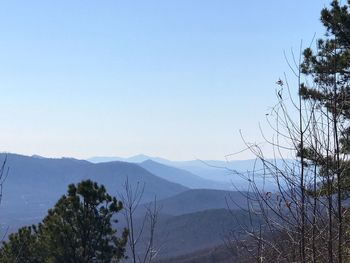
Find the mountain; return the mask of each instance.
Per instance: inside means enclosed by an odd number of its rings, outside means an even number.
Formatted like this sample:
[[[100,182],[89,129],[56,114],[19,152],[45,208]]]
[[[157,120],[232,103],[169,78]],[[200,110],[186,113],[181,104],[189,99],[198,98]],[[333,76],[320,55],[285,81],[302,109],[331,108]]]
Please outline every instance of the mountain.
[[[162,214],[173,215],[180,215],[202,211],[210,209],[218,209],[225,208],[236,209],[240,207],[247,207],[247,200],[243,193],[239,192],[227,191],[222,190],[200,189],[192,189],[180,193],[180,194],[161,200],[157,200],[157,204]]]
[[[201,169],[212,169],[217,170],[217,169],[230,171],[234,170],[242,172],[250,171],[254,169],[261,169],[262,167],[259,162],[256,161],[256,159],[240,160],[224,160],[226,161],[218,160],[200,160],[200,159],[184,161],[174,161],[168,160],[164,158],[148,156],[143,154],[137,155],[125,158],[121,157],[93,157],[86,160],[93,163],[109,162],[112,161],[121,161],[135,163],[141,163],[150,160],[169,166],[180,168],[191,171],[195,174],[197,173],[193,171],[201,171]]]
[[[158,258],[165,258],[182,255],[194,252],[199,250],[211,248],[222,244],[232,231],[236,231],[237,233],[249,218],[249,216],[246,212],[239,210],[230,211],[226,209],[211,209],[209,210],[201,211],[182,215],[162,218],[161,216],[159,219],[159,224],[157,225],[155,239],[155,248],[159,248]],[[255,216],[252,220],[253,225],[256,225],[261,221]]]
[[[86,160],[93,163],[99,163],[115,161],[121,161],[133,163],[141,163],[151,161],[171,167],[180,169],[185,170],[206,180],[214,181],[222,183],[230,184],[231,188],[233,183],[238,186],[243,186],[247,184],[247,181],[238,176],[234,176],[233,170],[229,167],[233,166],[233,163],[229,162],[221,161],[203,161],[199,160],[183,161],[172,161],[162,158],[156,157],[152,157],[142,154],[134,156],[128,158],[116,157],[93,157]],[[241,164],[239,168],[243,168]],[[218,189],[222,189],[222,186],[218,188]],[[246,166],[249,167],[248,163]]]
[[[156,263],[214,263],[212,262],[219,263],[231,263],[240,262],[238,256],[233,249],[229,249],[226,245],[220,245],[200,250],[187,254],[158,260]]]
[[[173,163],[172,162],[166,159],[157,157],[152,157],[142,154],[138,154],[140,155],[137,155],[125,158],[121,157],[116,157],[100,156],[92,157],[87,159],[87,161],[94,163],[108,162],[115,161],[119,161],[135,163],[141,163],[148,160],[152,160],[156,162],[168,165],[170,165]]]
[[[128,161],[123,158],[119,157],[109,157],[99,156],[95,156],[97,157],[92,157],[87,159],[87,161],[91,162],[92,163],[102,163],[106,162],[123,161]]]
[[[95,162],[104,162],[114,160],[122,160],[126,162],[141,163],[150,160],[158,163],[187,171],[204,179],[227,184],[229,188],[234,190],[237,189],[245,191],[250,186],[247,177],[248,175],[252,175],[252,171],[254,171],[256,183],[258,187],[265,187],[265,190],[271,191],[276,189],[276,186],[272,180],[265,180],[261,175],[263,172],[263,164],[255,159],[243,160],[229,160],[225,161],[217,160],[200,160],[178,161],[171,161],[163,158],[146,156],[141,154],[129,158],[111,157],[96,157],[88,159],[88,161]],[[286,162],[292,165],[293,161],[288,159],[286,160],[278,159],[274,161],[273,159],[267,161],[275,162],[277,166],[283,168]],[[218,189],[222,189],[220,186]]]
[[[230,190],[231,185],[220,182],[216,182],[211,180],[207,180],[183,169],[176,168],[159,163],[152,160],[147,160],[139,164],[139,165],[153,174],[169,181],[181,184],[189,188],[197,188],[220,189]]]
[[[107,189],[112,195],[116,195],[123,190],[123,185],[128,177],[130,184],[135,186],[137,184],[145,185],[142,203],[153,200],[155,195],[160,199],[169,197],[180,193],[188,189],[181,185],[167,181],[154,175],[136,164],[123,162],[114,162],[94,164],[87,161],[73,159],[69,158],[55,159],[31,157],[12,154],[0,154],[0,162],[7,157],[6,165],[9,169],[9,174],[4,184],[2,203],[0,207],[0,212],[2,219],[2,223],[8,223],[12,225],[20,225],[25,221],[38,221],[57,200],[62,195],[66,193],[68,184],[72,183],[76,183],[84,179],[90,179],[105,185]]]

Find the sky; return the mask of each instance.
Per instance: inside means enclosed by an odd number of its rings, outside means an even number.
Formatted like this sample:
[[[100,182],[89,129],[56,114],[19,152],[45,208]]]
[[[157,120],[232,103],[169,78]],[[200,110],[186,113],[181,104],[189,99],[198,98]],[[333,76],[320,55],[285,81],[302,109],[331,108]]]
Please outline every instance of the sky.
[[[131,156],[141,153],[176,160],[201,159],[222,159],[228,154],[240,151],[244,146],[240,131],[248,141],[257,142],[261,139],[259,124],[265,122],[265,114],[275,103],[276,80],[290,72],[282,52],[289,54],[292,48],[297,54],[302,39],[304,46],[308,46],[315,35],[322,38],[324,32],[319,19],[320,9],[328,5],[330,1],[280,0],[263,1],[205,0],[137,0],[133,1],[111,0],[41,0],[5,0],[0,3],[0,151],[30,155],[35,154],[51,157],[66,156],[80,158],[95,156]],[[249,153],[244,153],[237,158],[244,159],[250,157]]]

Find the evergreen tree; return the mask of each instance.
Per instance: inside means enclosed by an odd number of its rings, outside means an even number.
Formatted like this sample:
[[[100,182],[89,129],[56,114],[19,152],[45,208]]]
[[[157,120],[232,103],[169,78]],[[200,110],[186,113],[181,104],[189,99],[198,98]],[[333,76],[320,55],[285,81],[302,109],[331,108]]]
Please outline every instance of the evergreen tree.
[[[321,13],[321,20],[326,30],[325,38],[318,40],[316,52],[309,48],[304,51],[304,62],[302,66],[303,73],[312,77],[315,87],[308,87],[303,83],[300,88],[300,93],[305,100],[317,103],[319,108],[324,108],[330,124],[331,136],[328,148],[324,147],[324,151],[316,150],[311,148],[303,149],[303,153],[306,158],[313,163],[319,165],[320,169],[320,174],[326,177],[331,177],[330,181],[323,185],[321,190],[325,193],[329,192],[334,193],[340,191],[343,197],[349,192],[350,188],[349,179],[350,175],[349,164],[341,155],[345,155],[350,153],[350,49],[350,14],[348,9],[348,5],[340,6],[338,1],[332,1],[330,9],[324,8]]]
[[[3,243],[1,250],[0,262],[14,262],[33,263],[37,263],[44,262],[43,258],[42,258],[40,253],[41,249],[38,245],[39,244],[38,240],[38,236],[36,232],[36,227],[28,227],[23,227],[19,229],[17,233],[10,234],[8,241]]]
[[[278,102],[269,115],[276,121],[276,126],[270,124],[278,137],[269,142],[273,148],[273,152],[282,156],[283,165],[265,158],[260,147],[248,143],[248,148],[252,150],[263,164],[262,175],[274,179],[278,187],[276,198],[271,198],[271,193],[260,190],[254,180],[254,176],[248,177],[254,197],[250,199],[253,214],[262,214],[266,225],[249,233],[257,241],[252,253],[256,262],[277,260],[275,262],[350,262],[350,209],[343,203],[343,199],[350,196],[350,51],[350,0],[343,6],[339,1],[333,0],[329,8],[324,8],[321,12],[321,21],[326,31],[325,35],[316,42],[316,48],[306,48],[298,61],[292,52],[295,68],[288,63],[297,79],[299,95],[296,101],[292,96],[283,97],[283,81],[279,80],[275,83],[281,87],[277,93]],[[281,153],[288,149],[297,154],[295,162],[288,162]],[[306,83],[301,83],[304,76]],[[286,85],[290,91],[288,81]],[[292,109],[287,106],[289,102]],[[267,235],[262,229],[268,231]]]
[[[342,201],[350,192],[350,163],[347,157],[350,152],[350,33],[350,15],[348,5],[341,6],[338,0],[333,0],[330,8],[324,8],[321,12],[321,20],[326,30],[324,38],[318,40],[316,52],[309,48],[304,51],[304,62],[301,66],[303,74],[312,78],[313,87],[302,84],[299,91],[304,100],[315,104],[321,115],[325,116],[325,121],[318,133],[315,145],[300,145],[299,155],[318,167],[322,184],[315,194],[327,196],[328,202],[329,225],[328,230],[328,258],[331,263],[334,259],[333,240],[337,239],[336,253],[338,262],[342,262],[346,258],[344,246],[349,242],[344,238],[349,224],[344,224],[344,209]],[[332,230],[335,222],[338,230]]]
[[[127,240],[128,231],[125,229],[119,238],[112,224],[118,222],[114,217],[122,208],[122,203],[118,201],[107,193],[105,187],[89,180],[85,180],[76,185],[73,184],[69,185],[67,194],[61,197],[53,208],[49,210],[48,214],[38,227],[26,227],[19,230],[16,234],[10,235],[9,241],[4,242],[1,252],[3,256],[3,262],[26,262],[34,263],[38,262],[59,263],[63,262],[67,263],[110,262],[118,262],[125,254],[125,247]],[[17,258],[22,257],[23,261]]]

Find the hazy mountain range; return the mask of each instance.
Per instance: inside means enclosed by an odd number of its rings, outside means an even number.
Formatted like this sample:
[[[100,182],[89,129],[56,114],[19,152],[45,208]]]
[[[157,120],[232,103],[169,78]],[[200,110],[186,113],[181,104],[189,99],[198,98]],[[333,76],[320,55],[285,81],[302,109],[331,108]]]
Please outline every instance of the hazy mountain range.
[[[122,162],[115,162],[95,164],[86,161],[67,158],[57,159],[31,157],[12,154],[0,154],[0,163],[7,158],[6,165],[9,169],[9,173],[4,185],[2,202],[0,208],[0,212],[2,215],[3,223],[9,222],[18,224],[27,220],[32,220],[39,219],[46,214],[47,210],[54,205],[60,196],[66,193],[68,184],[72,183],[76,183],[84,179],[90,179],[105,185],[107,189],[113,196],[123,191],[123,186],[127,178],[130,184],[134,186],[138,184],[145,186],[142,202],[147,202],[153,200],[155,196],[160,199],[172,196],[189,189],[182,185],[168,181],[151,173],[137,164]]]
[[[178,183],[190,188],[197,188],[220,189],[226,189],[224,190],[232,189],[231,185],[227,183],[206,179],[192,173],[184,169],[178,168],[173,167],[156,162],[152,160],[147,160],[139,163],[139,165],[153,174],[162,178],[168,180],[172,182]]]
[[[89,161],[93,163],[100,163],[114,161],[121,161],[141,164],[144,168],[152,169],[150,160],[159,165],[162,164],[168,167],[177,168],[186,171],[203,179],[210,180],[205,183],[203,181],[197,185],[207,186],[209,182],[209,188],[214,189],[233,189],[246,190],[249,184],[247,178],[249,176],[255,175],[255,181],[258,187],[263,187],[267,190],[273,190],[277,187],[270,181],[265,181],[262,179],[263,167],[262,162],[255,160],[257,159],[227,161],[215,160],[200,160],[178,161],[172,161],[158,157],[153,157],[141,154],[127,158],[117,157],[94,157],[87,159]],[[268,161],[274,162],[276,166],[282,168],[286,166],[286,161],[291,167],[295,161],[287,159],[286,160],[278,159],[274,160],[268,159]],[[191,184],[187,184],[182,180],[181,183],[191,188]],[[173,176],[179,180],[180,180],[178,176]],[[152,171],[156,173],[156,169]],[[193,187],[197,189],[201,187]]]
[[[164,218],[160,217],[157,234],[155,238],[161,248],[159,257],[171,257],[213,247],[224,243],[225,239],[234,231],[238,232],[249,218],[248,214],[246,212],[238,210],[232,211],[225,209],[209,209],[211,210],[206,210],[174,216]],[[257,225],[260,221],[255,217],[253,220],[253,225]]]
[[[139,154],[128,158],[116,157],[94,157],[87,159],[89,161],[93,163],[100,163],[114,161],[119,161],[135,163],[141,163],[149,160],[172,167],[180,168],[192,173],[205,179],[217,181],[226,183],[230,183],[233,181],[237,181],[237,176],[235,176],[235,171],[244,172],[251,170],[254,164],[255,160],[237,161],[230,161],[232,162],[224,161],[202,160],[178,161],[171,161],[163,158],[157,157],[151,157],[143,154]]]
[[[230,209],[234,210],[240,207],[247,207],[247,201],[245,193],[233,191],[216,190],[208,189],[192,189],[180,193],[174,196],[157,201],[162,214],[173,215],[178,215],[192,213],[206,210],[215,209]]]
[[[39,222],[60,197],[66,193],[68,184],[78,182],[84,179],[90,179],[105,185],[109,193],[118,197],[120,193],[124,191],[124,185],[127,179],[132,187],[139,185],[144,186],[144,191],[139,209],[136,214],[135,222],[142,222],[141,218],[144,212],[144,207],[156,197],[160,211],[158,231],[156,236],[157,242],[162,242],[162,251],[160,255],[167,257],[178,256],[187,253],[194,253],[198,250],[210,248],[222,244],[223,236],[231,230],[237,227],[238,222],[233,220],[232,212],[244,221],[245,214],[238,207],[246,207],[246,198],[239,192],[235,192],[231,182],[244,189],[245,180],[229,180],[229,169],[221,167],[227,162],[213,161],[204,162],[198,161],[174,162],[159,158],[151,158],[147,156],[141,155],[126,159],[120,158],[95,158],[87,160],[79,160],[71,158],[47,158],[40,156],[27,156],[2,153],[0,157],[0,164],[6,159],[6,165],[9,169],[8,176],[4,184],[2,201],[0,207],[1,227],[9,227],[9,233],[21,226]],[[253,160],[231,162],[231,165],[243,170],[249,168]]]

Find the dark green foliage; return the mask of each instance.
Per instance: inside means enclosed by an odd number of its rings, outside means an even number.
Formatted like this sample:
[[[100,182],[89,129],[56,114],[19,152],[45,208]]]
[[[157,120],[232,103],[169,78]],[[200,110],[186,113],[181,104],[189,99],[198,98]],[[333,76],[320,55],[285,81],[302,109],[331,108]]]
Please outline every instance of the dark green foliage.
[[[348,170],[349,162],[339,159],[340,154],[350,154],[350,46],[350,14],[348,9],[348,5],[340,6],[339,1],[332,1],[331,8],[324,8],[321,13],[321,21],[326,29],[326,34],[324,38],[317,41],[317,48],[315,52],[310,48],[304,49],[304,61],[301,67],[304,74],[311,77],[315,85],[312,87],[302,84],[299,90],[300,94],[305,101],[309,101],[316,104],[319,109],[324,109],[324,114],[327,118],[329,122],[331,132],[330,137],[331,143],[326,141],[320,142],[321,148],[315,149],[310,146],[304,146],[304,149],[299,149],[299,157],[303,152],[303,156],[307,161],[306,165],[311,164],[318,166],[320,175],[328,178],[328,182],[321,186],[320,192],[324,194],[330,194],[337,189],[339,195],[340,189],[345,197],[350,189],[349,179],[350,174]]]
[[[47,215],[38,227],[26,227],[19,230],[16,234],[10,235],[9,241],[5,242],[1,250],[3,257],[1,262],[14,262],[18,256],[24,259],[16,262],[62,262],[71,263],[104,262],[117,262],[124,257],[126,241],[128,232],[125,228],[121,237],[117,237],[117,232],[112,226],[112,222],[118,222],[113,218],[122,208],[122,204],[108,194],[103,186],[100,186],[96,183],[89,180],[80,182],[77,186],[71,183],[68,188],[68,193],[60,198],[53,209],[50,209]]]
[[[348,11],[348,6],[344,5],[345,6],[340,6],[338,1],[333,1],[331,4],[332,9],[323,9],[321,12],[321,20],[328,32],[336,37],[342,46],[350,47],[350,19]],[[347,2],[350,3],[350,1]]]
[[[1,249],[1,255],[0,262],[13,262],[34,263],[38,263],[43,262],[41,256],[40,249],[38,245],[39,243],[38,236],[36,232],[36,226],[30,227],[24,227],[19,229],[17,233],[11,234],[9,236],[9,240],[3,243],[3,247]]]
[[[327,31],[325,38],[317,40],[317,50],[313,51],[310,47],[304,50],[304,61],[302,65],[302,70],[304,74],[312,76],[314,83],[318,85],[315,89],[301,85],[300,92],[305,99],[314,100],[326,107],[332,113],[342,117],[350,117],[349,113],[350,89],[348,83],[350,75],[350,15],[348,11],[348,5],[340,6],[338,1],[333,1],[331,5],[331,9],[324,8],[321,13],[321,20]]]

